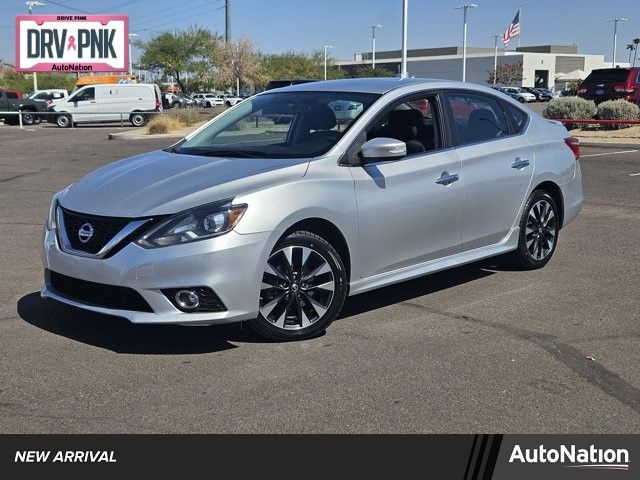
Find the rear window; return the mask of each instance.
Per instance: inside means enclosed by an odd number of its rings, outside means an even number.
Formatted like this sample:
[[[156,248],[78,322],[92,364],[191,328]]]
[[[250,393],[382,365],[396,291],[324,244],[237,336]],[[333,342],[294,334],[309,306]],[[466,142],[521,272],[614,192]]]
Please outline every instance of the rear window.
[[[527,118],[527,114],[520,109],[512,105],[505,102],[503,105],[506,111],[507,115],[510,119],[517,133],[521,133],[526,124]]]
[[[585,79],[585,82],[592,83],[604,83],[609,82],[622,83],[626,82],[629,75],[629,70],[622,68],[618,68],[614,69],[601,69],[592,71],[590,75]]]
[[[7,98],[10,99],[18,99],[18,94],[15,92],[7,91],[6,94]]]

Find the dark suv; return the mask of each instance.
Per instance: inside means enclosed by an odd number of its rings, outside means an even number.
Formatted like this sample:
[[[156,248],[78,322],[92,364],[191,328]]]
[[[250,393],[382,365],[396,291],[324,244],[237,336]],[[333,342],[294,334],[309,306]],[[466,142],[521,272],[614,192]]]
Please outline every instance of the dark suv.
[[[633,67],[631,68],[613,68],[593,70],[580,86],[578,90],[578,96],[589,100],[593,100],[598,103],[608,100],[623,99],[640,105],[640,67]]]

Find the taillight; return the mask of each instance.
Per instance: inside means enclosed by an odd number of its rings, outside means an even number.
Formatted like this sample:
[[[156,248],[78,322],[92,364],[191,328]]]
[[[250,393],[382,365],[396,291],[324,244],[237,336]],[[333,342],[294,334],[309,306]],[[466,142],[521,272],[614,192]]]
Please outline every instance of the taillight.
[[[615,92],[620,93],[633,93],[633,87],[632,85],[624,84],[618,84],[620,85],[615,85],[614,88]]]
[[[574,155],[576,161],[578,161],[580,157],[580,141],[575,137],[571,136],[564,139],[565,144],[570,148]]]

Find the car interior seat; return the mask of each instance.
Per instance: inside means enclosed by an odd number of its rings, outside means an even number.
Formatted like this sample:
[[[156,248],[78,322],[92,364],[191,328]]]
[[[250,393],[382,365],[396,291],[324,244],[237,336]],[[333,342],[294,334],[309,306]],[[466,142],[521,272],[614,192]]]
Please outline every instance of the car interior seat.
[[[407,154],[419,153],[426,151],[426,147],[421,140],[423,136],[423,114],[418,110],[409,109],[405,110],[394,110],[390,113],[389,120],[386,130],[385,135],[405,142],[407,146]]]
[[[500,136],[503,132],[493,111],[485,108],[481,108],[472,111],[469,115],[465,132],[466,140],[468,142],[474,142],[489,138],[494,138]]]

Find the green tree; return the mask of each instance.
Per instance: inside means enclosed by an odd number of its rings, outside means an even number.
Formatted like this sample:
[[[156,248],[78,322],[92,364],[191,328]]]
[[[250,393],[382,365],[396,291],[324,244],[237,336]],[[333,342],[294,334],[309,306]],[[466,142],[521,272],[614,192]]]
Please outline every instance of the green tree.
[[[212,74],[213,66],[211,59],[216,51],[221,47],[221,37],[216,33],[203,28],[192,27],[188,29],[174,33],[167,31],[159,33],[147,42],[142,42],[141,47],[143,51],[140,61],[140,68],[159,73],[173,78],[183,91],[188,92],[185,76],[205,77]]]
[[[75,88],[75,75],[66,73],[38,73],[38,90],[57,89],[63,89],[71,91]],[[12,71],[0,78],[0,87],[16,89],[24,93],[33,91],[33,79],[31,74],[25,74],[18,72]]]
[[[632,58],[632,54],[634,54],[636,46],[632,43],[629,44],[627,44],[626,49],[629,50],[629,64],[631,65]],[[635,55],[634,56],[635,58]]]
[[[380,65],[378,65],[375,69],[370,65],[361,65],[354,70],[353,77],[359,78],[376,77],[390,77],[395,76],[395,73],[391,71]]]
[[[262,54],[259,71],[259,77],[263,87],[271,80],[284,79],[323,79],[324,73],[324,52],[321,50],[310,53],[298,52],[291,51],[278,54]],[[327,58],[327,79],[335,79],[344,78],[344,73],[334,65],[332,58]]]
[[[523,76],[523,63],[521,61],[517,63],[506,63],[498,65],[495,73],[496,79],[496,84],[505,85],[507,86],[521,83]],[[489,76],[486,83],[493,84],[494,82],[494,71],[489,71]]]

